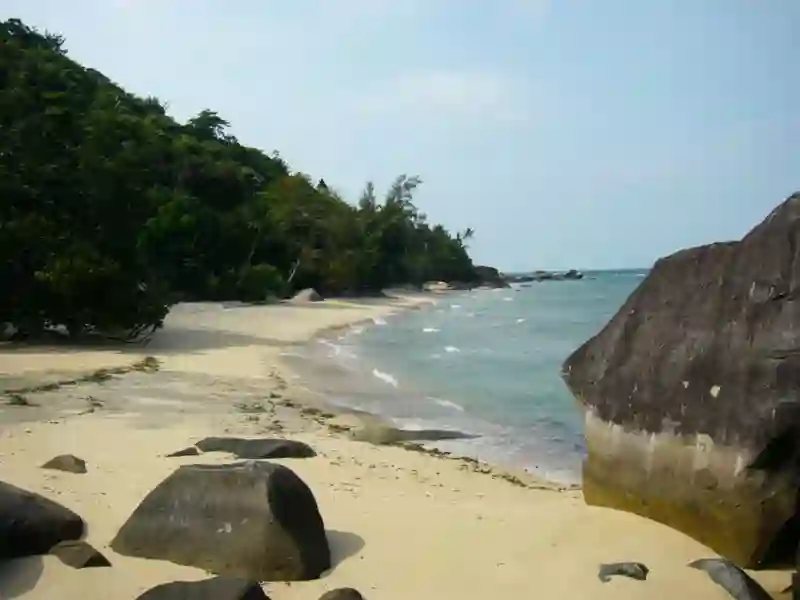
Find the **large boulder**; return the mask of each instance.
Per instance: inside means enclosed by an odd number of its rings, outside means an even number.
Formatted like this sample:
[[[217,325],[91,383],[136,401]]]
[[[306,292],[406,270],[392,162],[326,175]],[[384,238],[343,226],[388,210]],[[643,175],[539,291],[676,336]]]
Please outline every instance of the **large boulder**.
[[[289,468],[273,463],[252,461],[225,465],[189,465],[180,467],[145,497],[111,543],[111,548],[123,555],[166,560],[179,564],[197,567],[216,574],[238,576],[260,581],[313,580],[330,567],[330,553],[323,522],[314,496],[306,484]]]
[[[37,494],[16,487],[4,482],[0,482],[0,560],[47,554],[52,547],[63,541],[80,539],[84,532],[84,523],[80,516],[57,503]]]
[[[756,567],[789,557],[797,543],[800,425],[800,194],[789,198],[740,241],[714,244],[685,250],[658,261],[650,273],[601,332],[578,349],[565,361],[563,379],[585,409],[585,432],[589,452],[583,470],[583,490],[587,503],[636,512],[685,532],[743,567]]]
[[[270,600],[258,582],[236,577],[221,576],[199,581],[176,581],[158,585],[148,590],[139,596],[136,600]]]
[[[300,441],[272,438],[260,438],[252,439],[232,437],[209,437],[197,442],[196,447],[205,452],[225,452],[230,453],[241,459],[267,459],[290,458],[310,458],[316,456],[315,451],[308,445]]]

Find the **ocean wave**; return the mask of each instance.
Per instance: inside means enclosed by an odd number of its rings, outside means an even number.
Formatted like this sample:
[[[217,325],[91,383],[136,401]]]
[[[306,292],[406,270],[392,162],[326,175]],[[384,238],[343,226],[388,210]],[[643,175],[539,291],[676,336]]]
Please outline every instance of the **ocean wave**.
[[[394,387],[397,388],[399,384],[396,378],[390,374],[381,371],[373,367],[372,371],[372,375],[377,378]]]
[[[461,307],[461,305],[459,304],[451,304],[450,307],[452,309],[460,309]]]
[[[514,298],[512,297],[505,297],[504,296],[503,301],[510,302],[514,300]]]
[[[527,320],[524,318],[517,318],[516,321],[517,324],[525,322]]]
[[[363,333],[364,331],[364,327],[362,326],[353,326],[349,329],[348,334],[351,335],[359,335]]]
[[[382,326],[387,324],[387,323],[385,319],[381,317],[373,317],[372,320],[375,325]]]
[[[459,412],[464,412],[464,407],[454,402],[448,400],[430,396],[426,398],[432,401],[441,406],[453,409]]]
[[[448,353],[461,353],[460,349],[454,346],[445,346],[444,350]]]
[[[426,327],[421,330],[425,333],[435,333],[440,331],[440,329],[432,327]]]

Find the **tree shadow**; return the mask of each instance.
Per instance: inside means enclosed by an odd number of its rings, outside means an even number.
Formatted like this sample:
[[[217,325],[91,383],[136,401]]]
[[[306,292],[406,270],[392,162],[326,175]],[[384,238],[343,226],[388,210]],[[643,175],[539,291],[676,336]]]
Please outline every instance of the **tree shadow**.
[[[43,560],[41,556],[33,556],[0,563],[0,596],[5,600],[19,597],[34,589],[40,578],[44,570]]]
[[[365,541],[359,536],[353,533],[334,530],[326,530],[326,534],[331,552],[331,568],[334,568],[349,557],[354,555],[361,551],[365,545]]]

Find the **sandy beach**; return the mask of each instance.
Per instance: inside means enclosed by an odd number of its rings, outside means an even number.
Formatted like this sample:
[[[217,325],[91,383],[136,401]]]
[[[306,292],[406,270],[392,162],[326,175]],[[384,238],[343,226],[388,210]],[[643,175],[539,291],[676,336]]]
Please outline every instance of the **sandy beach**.
[[[0,346],[0,382],[5,390],[17,390],[14,403],[0,408],[0,479],[51,498],[79,513],[88,524],[87,540],[107,556],[113,568],[73,570],[52,557],[27,558],[0,565],[0,598],[131,599],[158,583],[206,578],[204,571],[160,561],[131,558],[113,553],[108,544],[142,498],[180,464],[231,462],[230,456],[217,453],[178,458],[164,456],[211,435],[275,436],[307,442],[319,453],[315,458],[278,460],[299,474],[316,495],[332,547],[334,567],[318,581],[265,584],[272,600],[316,600],[324,591],[343,586],[358,588],[368,600],[523,598],[645,600],[721,600],[731,597],[701,572],[685,567],[690,560],[717,555],[681,533],[634,515],[584,505],[580,490],[563,490],[543,482],[521,485],[505,478],[500,470],[393,446],[379,446],[352,440],[346,431],[354,416],[326,416],[323,403],[303,389],[302,382],[281,363],[281,350],[305,342],[318,333],[436,301],[436,295],[410,295],[376,300],[332,301],[299,305],[244,306],[204,303],[175,306],[163,329],[147,345],[85,349]],[[599,563],[640,561],[651,569],[646,582],[617,577],[604,584],[597,577]],[[40,469],[42,463],[59,454],[73,454],[87,461],[86,475]],[[753,574],[777,599],[789,582],[789,573],[772,571]],[[157,359],[158,370],[141,367],[146,356]]]

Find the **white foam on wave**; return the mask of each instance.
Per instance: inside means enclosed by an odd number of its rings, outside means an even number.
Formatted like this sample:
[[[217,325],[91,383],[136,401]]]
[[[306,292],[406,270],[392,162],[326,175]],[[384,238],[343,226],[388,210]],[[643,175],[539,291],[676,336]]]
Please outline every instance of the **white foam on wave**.
[[[358,335],[362,334],[364,330],[364,326],[352,326],[349,330],[348,334],[354,335]]]
[[[461,305],[459,304],[451,304],[450,307],[452,309],[460,309],[461,307]]]
[[[421,330],[425,333],[435,333],[440,331],[440,329],[432,327],[426,327]]]
[[[381,317],[373,317],[372,321],[375,325],[382,326],[387,324],[385,319]]]
[[[460,349],[454,346],[447,346],[443,349],[448,353],[459,353]]]
[[[517,324],[522,323],[526,321],[526,319],[524,318],[517,318],[516,321]]]
[[[441,359],[442,357],[443,356],[439,353],[435,353],[431,355],[430,358],[435,359]]]
[[[396,378],[390,374],[381,371],[373,367],[372,374],[373,376],[396,388],[398,387],[398,382]]]
[[[454,402],[448,400],[430,396],[426,398],[444,407],[450,408],[459,412],[464,412],[464,408],[460,405]]]
[[[505,297],[504,296],[503,301],[510,302],[514,300],[513,297]]]
[[[331,357],[339,356],[341,354],[342,348],[341,346],[330,341],[325,339],[319,339],[318,343],[329,348],[329,352],[328,356]]]

